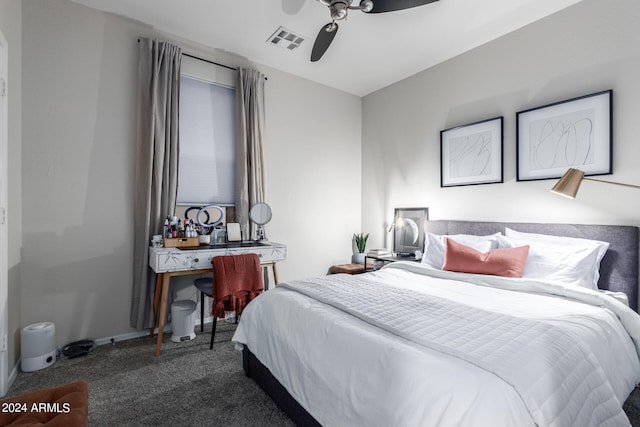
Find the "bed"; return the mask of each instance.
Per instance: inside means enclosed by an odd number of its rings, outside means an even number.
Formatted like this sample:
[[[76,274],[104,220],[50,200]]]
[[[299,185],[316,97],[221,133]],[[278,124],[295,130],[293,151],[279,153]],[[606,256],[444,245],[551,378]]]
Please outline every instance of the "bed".
[[[638,227],[622,226],[440,221],[429,221],[424,262],[395,262],[375,272],[352,276],[341,274],[284,283],[248,304],[232,340],[243,353],[244,370],[300,425],[328,425],[531,426],[539,425],[562,426],[631,425],[620,406],[640,380],[638,294]],[[487,253],[483,245],[491,244],[491,255],[521,259],[519,266],[525,277],[515,278],[440,269],[430,265],[444,249],[438,244],[445,244],[447,266],[453,266],[454,254]],[[550,257],[562,264],[541,278],[534,275],[545,267],[534,263]],[[563,236],[560,250],[556,244],[558,238],[544,236]],[[590,248],[587,255],[582,255],[583,246]],[[519,256],[526,245],[526,257]]]

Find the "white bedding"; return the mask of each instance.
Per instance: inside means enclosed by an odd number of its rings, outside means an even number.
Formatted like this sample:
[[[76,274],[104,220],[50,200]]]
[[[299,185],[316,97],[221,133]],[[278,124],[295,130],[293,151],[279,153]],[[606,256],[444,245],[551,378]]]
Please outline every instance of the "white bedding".
[[[536,414],[530,402],[503,378],[502,364],[493,369],[433,346],[420,344],[420,339],[408,338],[392,328],[383,329],[353,316],[337,308],[281,286],[267,292],[246,307],[233,340],[239,345],[246,344],[303,407],[323,425],[490,426],[535,425],[534,418],[542,425],[557,425],[569,412],[576,425],[587,425],[600,417],[611,425],[630,425],[620,407],[640,377],[640,366],[634,341],[640,342],[640,317],[615,299],[594,291],[520,279],[508,279],[437,271],[412,263],[395,263],[377,272],[358,276],[357,280],[365,279],[422,293],[494,313],[498,318],[503,315],[515,316],[522,325],[543,318],[546,325],[559,325],[572,337],[579,333],[580,348],[590,354],[575,361],[577,366],[588,360],[598,373],[598,385],[589,397],[578,384],[570,390],[547,390],[550,400],[543,404],[545,415]],[[589,399],[602,403],[585,424],[585,411],[572,405]],[[351,279],[338,275],[311,281],[318,289],[323,281]],[[563,406],[545,414],[559,401]],[[512,292],[509,287],[533,292]],[[482,287],[467,281],[481,281]],[[454,327],[448,339],[457,333]],[[500,344],[496,349],[508,349]]]

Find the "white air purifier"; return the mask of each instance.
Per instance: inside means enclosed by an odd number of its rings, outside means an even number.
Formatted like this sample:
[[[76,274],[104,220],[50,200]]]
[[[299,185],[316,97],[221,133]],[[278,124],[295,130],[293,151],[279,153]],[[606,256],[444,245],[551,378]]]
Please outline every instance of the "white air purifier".
[[[196,335],[194,331],[195,327],[195,312],[197,305],[195,301],[191,300],[180,300],[172,303],[171,308],[172,334],[171,341],[178,342],[188,341],[194,339]]]
[[[56,360],[55,333],[55,325],[50,322],[41,322],[24,327],[21,331],[21,370],[25,372],[37,371],[53,365]]]

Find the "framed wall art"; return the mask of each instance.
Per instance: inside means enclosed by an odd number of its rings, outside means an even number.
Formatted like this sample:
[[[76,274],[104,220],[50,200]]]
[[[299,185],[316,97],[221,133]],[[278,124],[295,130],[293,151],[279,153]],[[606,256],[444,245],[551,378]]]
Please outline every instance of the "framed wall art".
[[[496,183],[503,183],[503,116],[486,120],[441,131],[441,187]]]
[[[426,230],[426,223],[428,219],[428,208],[397,208],[394,210],[393,235],[393,251],[400,256],[406,256],[413,255],[417,250],[424,251],[424,242]]]
[[[516,135],[517,139],[517,181],[559,178],[570,168],[580,169],[587,175],[612,174],[612,90],[600,92],[523,111],[516,113],[517,125]]]

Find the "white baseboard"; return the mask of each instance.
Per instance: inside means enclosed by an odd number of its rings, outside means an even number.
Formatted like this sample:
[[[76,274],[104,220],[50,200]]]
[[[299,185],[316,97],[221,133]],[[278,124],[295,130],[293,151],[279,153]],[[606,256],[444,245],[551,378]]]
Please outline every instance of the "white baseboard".
[[[0,396],[0,397],[4,398],[8,393],[8,392],[16,379],[18,372],[18,366],[20,366],[21,361],[20,357],[16,362],[16,363],[8,377],[7,381],[7,385],[5,394]]]
[[[110,344],[114,344],[120,341],[126,341],[124,340],[134,339],[146,336],[149,336],[149,329],[142,330],[133,332],[109,337],[101,338],[94,340],[97,346]],[[164,334],[172,331],[171,324],[164,326]],[[212,318],[206,318],[205,316],[204,323],[205,325],[212,322]],[[195,323],[195,326],[200,326],[200,321],[198,318]],[[158,328],[154,329],[154,334],[158,334]]]
[[[109,337],[101,338],[94,340],[97,346],[110,344],[114,344],[121,341],[143,337],[149,335],[149,329],[137,331],[131,333],[121,334]],[[17,377],[22,358],[18,358],[14,367],[9,375],[7,383],[7,392],[10,390]],[[171,325],[166,325],[164,328],[164,333],[172,332]],[[204,323],[205,325],[212,322],[212,317],[206,317]],[[199,326],[201,320],[197,319],[194,326]],[[157,334],[159,328],[156,328],[153,333]],[[4,397],[4,395],[0,396],[0,397]]]

